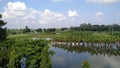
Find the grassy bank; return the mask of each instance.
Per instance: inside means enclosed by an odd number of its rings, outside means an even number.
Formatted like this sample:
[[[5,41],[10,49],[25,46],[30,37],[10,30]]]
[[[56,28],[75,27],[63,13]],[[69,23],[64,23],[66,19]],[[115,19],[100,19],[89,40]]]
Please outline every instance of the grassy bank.
[[[7,37],[12,39],[23,38],[52,38],[54,42],[55,41],[59,41],[74,42],[98,42],[113,43],[120,42],[120,32],[99,32],[85,31],[69,31],[65,32],[53,33],[35,33],[21,34],[14,35],[10,35]]]

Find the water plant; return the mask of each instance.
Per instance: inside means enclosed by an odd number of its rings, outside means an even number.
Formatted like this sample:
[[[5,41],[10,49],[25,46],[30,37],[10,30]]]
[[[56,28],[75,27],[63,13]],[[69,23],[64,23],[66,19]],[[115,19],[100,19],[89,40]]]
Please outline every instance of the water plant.
[[[89,65],[88,61],[83,61],[82,66],[82,68],[91,68],[90,63]]]

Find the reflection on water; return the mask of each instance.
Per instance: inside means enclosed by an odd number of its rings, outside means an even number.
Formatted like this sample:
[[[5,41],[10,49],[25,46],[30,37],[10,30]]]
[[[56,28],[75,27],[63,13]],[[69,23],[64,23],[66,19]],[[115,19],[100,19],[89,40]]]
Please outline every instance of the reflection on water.
[[[119,43],[115,44],[99,43],[81,43],[75,42],[77,43],[58,42],[52,42],[52,43],[50,47],[52,48],[50,50],[47,42],[40,40],[20,40],[16,41],[12,41],[6,42],[4,44],[0,44],[0,68],[82,68],[82,65],[84,61],[86,61],[90,64],[91,68],[119,68],[120,66],[120,45]],[[51,50],[56,52],[57,53],[53,56],[51,56]],[[52,59],[52,63],[51,61]]]
[[[75,45],[75,43],[63,43],[62,42],[62,46],[60,42],[59,44],[55,43],[53,44],[52,42],[52,48],[50,48],[56,52],[56,53],[52,58],[51,56],[53,68],[82,68],[82,62],[85,60],[87,60],[91,66],[91,68],[119,68],[120,66],[120,44],[115,44],[99,43],[101,44],[95,43],[76,43],[78,45]]]

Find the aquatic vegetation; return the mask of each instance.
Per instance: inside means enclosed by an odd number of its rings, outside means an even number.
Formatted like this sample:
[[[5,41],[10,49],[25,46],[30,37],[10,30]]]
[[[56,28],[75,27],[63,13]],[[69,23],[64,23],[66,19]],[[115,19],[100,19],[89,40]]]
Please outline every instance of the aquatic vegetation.
[[[118,32],[113,32],[112,36],[110,32],[101,32],[87,31],[70,31],[68,32],[67,32],[63,34],[62,33],[60,37],[53,37],[54,41],[59,41],[72,42],[96,42],[103,43],[101,42],[108,43],[113,43],[120,42],[120,35],[119,37],[120,33]]]
[[[63,42],[61,41],[66,42],[94,42],[103,43],[101,42],[108,43],[113,43],[120,42],[120,32],[117,31],[112,33],[111,35],[111,32],[102,32],[88,31],[67,31],[65,32],[60,32],[59,34],[55,34],[49,33],[50,34],[46,33],[35,33],[23,34],[13,35],[9,35],[8,38],[15,39],[20,38],[24,39],[25,38],[52,38],[51,42],[52,41],[59,41]]]
[[[12,40],[14,39],[10,40],[10,39],[1,43],[0,44],[0,51],[1,55],[0,53],[1,59],[0,57],[0,61],[1,63],[5,62],[1,60],[5,60],[8,62],[3,66],[2,67],[14,68],[19,67],[35,68],[38,67],[44,68],[48,67],[46,68],[51,68],[51,64],[50,55],[52,55],[52,53],[54,52],[50,51],[49,50],[48,42],[45,40],[40,40],[24,39],[16,39]]]
[[[87,62],[89,61],[83,61],[82,66],[82,68],[91,68],[89,63]]]

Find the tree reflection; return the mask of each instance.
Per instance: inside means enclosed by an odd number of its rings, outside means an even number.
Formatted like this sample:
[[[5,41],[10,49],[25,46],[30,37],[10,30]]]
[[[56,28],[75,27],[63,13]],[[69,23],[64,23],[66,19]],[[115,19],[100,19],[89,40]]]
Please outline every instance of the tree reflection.
[[[50,58],[52,51],[49,50],[48,42],[44,40],[32,40],[24,39],[26,40],[21,39],[23,40],[10,40],[0,43],[0,67],[5,68],[52,68],[52,63]]]
[[[82,64],[82,68],[91,68],[90,63],[89,65],[88,61],[83,61]]]
[[[62,41],[62,44],[56,44],[58,43],[52,44],[52,46],[57,48],[61,48],[65,50],[67,50],[67,51],[72,53],[73,52],[79,53],[86,52],[92,55],[103,55],[114,56],[112,55],[117,56],[119,56],[120,54],[120,44],[105,43],[86,43],[82,42],[76,45],[76,44],[75,42],[73,46],[73,42],[70,46],[68,43],[66,45],[64,41],[64,45]]]

